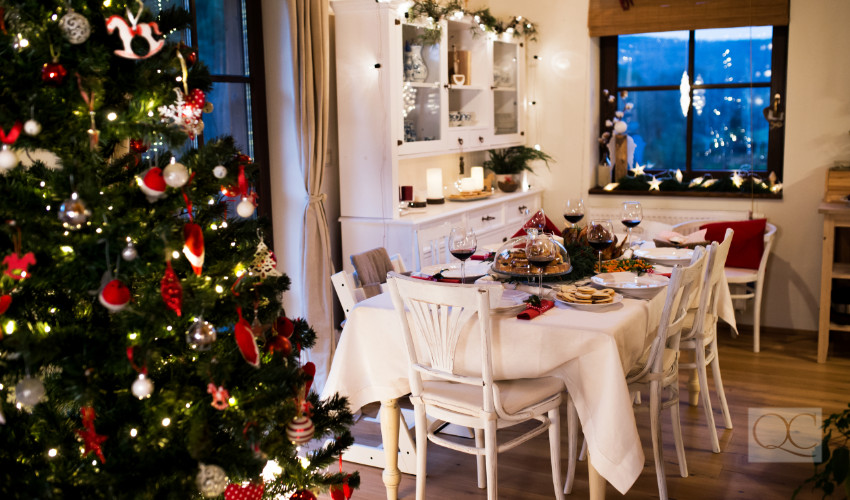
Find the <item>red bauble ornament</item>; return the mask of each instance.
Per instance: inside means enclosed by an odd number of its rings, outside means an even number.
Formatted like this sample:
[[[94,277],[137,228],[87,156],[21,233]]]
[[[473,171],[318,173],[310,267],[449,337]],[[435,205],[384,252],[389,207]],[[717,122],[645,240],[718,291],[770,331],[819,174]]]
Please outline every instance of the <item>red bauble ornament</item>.
[[[348,478],[347,476],[343,483],[339,485],[332,485],[330,489],[331,496],[333,500],[347,500],[351,498],[352,494],[352,490],[348,482]]]
[[[235,326],[234,330],[234,334],[237,345],[245,361],[256,368],[259,368],[260,362],[259,351],[253,331],[250,324],[242,316],[241,309],[238,308],[239,320]]]
[[[203,110],[206,101],[204,92],[197,88],[191,90],[185,98],[186,105],[199,110]]]
[[[262,483],[245,485],[244,486],[231,483],[226,488],[224,494],[225,500],[261,500],[264,492],[264,484]]]
[[[163,176],[162,171],[159,167],[153,167],[147,170],[139,182],[139,187],[147,197],[149,202],[154,202],[165,195],[166,184]]]
[[[99,300],[102,305],[112,312],[118,312],[125,308],[129,302],[131,297],[130,291],[126,285],[119,280],[113,279],[103,287],[98,295]]]
[[[317,500],[317,497],[313,493],[308,490],[297,490],[290,498],[290,500]]]
[[[169,260],[166,264],[166,270],[164,276],[161,281],[161,295],[167,306],[175,312],[179,316],[181,316],[182,300],[182,287],[178,278],[171,265]]]
[[[302,368],[305,374],[309,376],[305,386],[305,396],[309,393],[315,376],[316,370],[316,365],[312,362],[307,362]]]
[[[0,296],[0,315],[3,315],[8,309],[12,303],[12,299],[11,295],[7,294]]]
[[[288,339],[293,334],[294,330],[294,325],[292,321],[288,318],[283,316],[276,319],[274,326],[274,330],[280,335]]]
[[[184,227],[184,237],[185,241],[183,249],[183,253],[191,265],[196,275],[201,276],[205,255],[203,232],[202,228],[194,222],[189,222]]]
[[[55,86],[61,85],[67,75],[67,70],[58,62],[44,63],[41,75],[43,82],[48,85]]]
[[[141,154],[147,151],[149,146],[141,139],[130,139],[129,144],[129,148],[132,153],[137,154]]]
[[[28,252],[21,257],[16,253],[13,253],[5,257],[2,262],[6,267],[5,274],[14,280],[20,280],[28,276],[28,267],[35,264],[36,260],[32,252]]]
[[[292,345],[288,338],[281,335],[276,335],[269,340],[268,345],[269,352],[273,354],[277,352],[281,353],[284,357],[288,357],[292,351]]]
[[[198,55],[196,51],[191,51],[185,56],[186,61],[189,66],[193,66],[197,61],[198,57]]]

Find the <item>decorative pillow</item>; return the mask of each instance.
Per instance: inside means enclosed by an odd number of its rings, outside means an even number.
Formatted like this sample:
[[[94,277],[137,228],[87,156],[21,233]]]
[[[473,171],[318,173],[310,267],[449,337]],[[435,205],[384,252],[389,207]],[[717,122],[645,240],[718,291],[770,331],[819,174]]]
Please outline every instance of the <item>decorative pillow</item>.
[[[706,240],[722,242],[727,228],[734,229],[733,239],[726,262],[724,267],[733,267],[753,269],[758,269],[764,249],[764,234],[766,226],[766,219],[757,219],[753,220],[729,221],[704,224],[699,229],[706,229]]]

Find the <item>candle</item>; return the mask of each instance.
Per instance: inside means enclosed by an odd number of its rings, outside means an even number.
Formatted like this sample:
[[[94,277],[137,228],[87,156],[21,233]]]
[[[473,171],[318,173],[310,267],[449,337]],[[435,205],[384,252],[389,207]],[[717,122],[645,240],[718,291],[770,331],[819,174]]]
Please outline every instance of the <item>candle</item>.
[[[462,192],[472,192],[477,190],[476,188],[475,179],[470,177],[466,177],[459,179],[458,186],[458,190]]]
[[[444,202],[443,193],[442,170],[441,168],[428,168],[426,172],[427,202],[431,204],[439,204]]]
[[[471,178],[473,179],[474,183],[473,189],[476,191],[483,191],[484,187],[484,175],[482,166],[473,166],[471,169]]]

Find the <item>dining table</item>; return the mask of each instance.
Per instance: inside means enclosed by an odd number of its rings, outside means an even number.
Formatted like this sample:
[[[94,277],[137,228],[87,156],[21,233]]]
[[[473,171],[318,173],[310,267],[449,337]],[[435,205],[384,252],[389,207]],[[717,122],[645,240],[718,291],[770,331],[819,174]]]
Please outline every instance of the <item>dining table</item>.
[[[591,498],[604,499],[606,480],[621,493],[627,492],[644,468],[644,456],[624,375],[649,346],[659,323],[667,288],[662,288],[654,297],[643,299],[625,298],[617,304],[589,310],[578,309],[562,303],[531,320],[518,319],[516,311],[493,315],[492,338],[494,376],[499,379],[528,378],[554,376],[562,380],[574,402],[588,449]],[[409,363],[403,341],[398,313],[394,309],[388,292],[357,303],[348,315],[321,398],[327,398],[336,393],[346,397],[353,412],[372,402],[381,402],[381,431],[385,461],[383,479],[389,500],[396,500],[401,477],[398,469],[399,409],[398,399],[410,393]],[[471,335],[459,341],[456,365],[472,372],[481,366],[476,337]]]

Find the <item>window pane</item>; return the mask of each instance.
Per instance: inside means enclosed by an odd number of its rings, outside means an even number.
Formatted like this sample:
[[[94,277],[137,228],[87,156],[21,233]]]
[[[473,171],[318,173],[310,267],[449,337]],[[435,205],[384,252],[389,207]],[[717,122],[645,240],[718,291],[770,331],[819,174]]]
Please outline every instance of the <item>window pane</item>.
[[[211,92],[206,96],[208,101],[213,103],[214,109],[212,113],[203,115],[205,140],[226,135],[231,135],[244,153],[254,157],[252,134],[249,118],[250,108],[250,102],[247,85],[240,83],[232,83],[216,82]]]
[[[705,89],[703,94],[705,105],[699,112],[694,106],[692,165],[693,171],[718,170],[735,170],[752,167],[754,171],[767,172],[768,133],[769,127],[762,111],[769,103],[770,89],[766,88],[742,89]]]
[[[686,140],[687,124],[679,103],[679,90],[675,91],[630,91],[625,99],[620,100],[623,104],[632,103],[634,108],[625,112],[624,118],[628,126],[627,132],[635,142],[634,161],[641,165],[650,164],[652,169],[684,169],[687,155]]]
[[[771,59],[773,26],[763,26],[759,27],[750,27],[695,30],[695,83],[717,84],[728,83],[770,82],[771,72]]]
[[[206,64],[213,75],[227,75],[248,76],[248,69],[246,51],[246,34],[244,13],[241,0],[205,0],[201,2],[195,2],[197,20],[199,55],[200,59]]]
[[[623,87],[641,86],[678,85],[683,71],[687,70],[688,62],[689,31],[684,31],[627,35],[618,36],[618,86]]]

